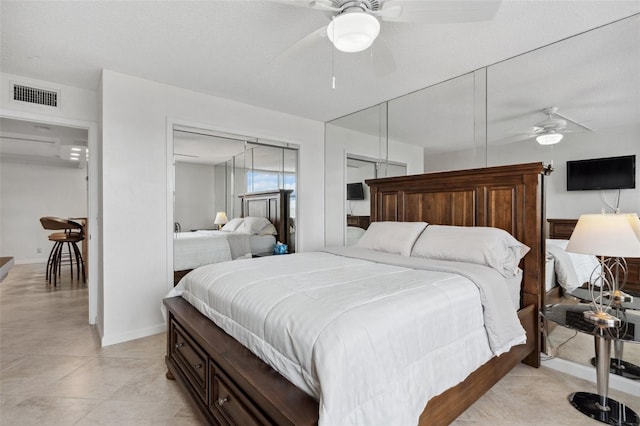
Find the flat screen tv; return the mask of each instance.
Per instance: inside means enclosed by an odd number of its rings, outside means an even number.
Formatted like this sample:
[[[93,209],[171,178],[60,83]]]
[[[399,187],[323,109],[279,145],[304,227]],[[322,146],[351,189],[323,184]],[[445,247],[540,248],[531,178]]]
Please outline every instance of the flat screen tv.
[[[356,183],[351,183],[347,184],[347,200],[364,200],[364,193],[363,184],[360,182]]]
[[[635,188],[635,171],[636,155],[571,161],[567,161],[567,191],[586,190],[625,189]]]

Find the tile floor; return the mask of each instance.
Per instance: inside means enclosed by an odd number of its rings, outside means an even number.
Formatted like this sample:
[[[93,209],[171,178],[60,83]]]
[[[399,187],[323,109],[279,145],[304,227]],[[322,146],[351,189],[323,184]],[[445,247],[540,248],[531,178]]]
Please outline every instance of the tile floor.
[[[165,335],[161,334],[116,345],[101,348],[94,328],[87,324],[87,288],[65,277],[56,289],[45,284],[44,265],[31,265],[15,265],[0,286],[0,425],[119,425],[197,425],[201,422],[182,394],[176,383],[165,379],[164,372]],[[455,421],[453,425],[600,425],[572,408],[567,401],[567,395],[575,390],[595,391],[594,384],[545,368],[534,369],[522,365],[517,367]],[[611,396],[640,410],[640,398],[613,391]]]

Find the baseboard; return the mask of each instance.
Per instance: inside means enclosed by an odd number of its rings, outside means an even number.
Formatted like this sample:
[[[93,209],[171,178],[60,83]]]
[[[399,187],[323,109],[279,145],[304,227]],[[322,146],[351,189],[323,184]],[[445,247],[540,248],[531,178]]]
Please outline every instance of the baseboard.
[[[108,335],[102,334],[101,344],[103,347],[112,345],[157,334],[161,333],[166,331],[166,323],[163,323],[142,329],[134,330],[124,333],[114,334]]]
[[[553,358],[551,359],[542,361],[542,366],[543,366],[595,383],[596,381],[596,373],[594,367],[583,365],[573,362],[557,358]],[[636,381],[624,378],[614,374],[610,374],[609,379],[609,387],[616,390],[640,397],[640,383]]]

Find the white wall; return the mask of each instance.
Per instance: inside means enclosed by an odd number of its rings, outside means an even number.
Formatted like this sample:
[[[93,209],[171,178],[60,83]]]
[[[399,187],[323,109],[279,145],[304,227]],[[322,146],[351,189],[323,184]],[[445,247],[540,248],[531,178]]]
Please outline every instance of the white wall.
[[[602,193],[612,203],[616,201],[618,190],[600,191],[566,191],[566,161],[636,154],[636,189],[621,190],[620,208],[622,212],[640,212],[640,124],[620,128],[590,132],[566,133],[560,143],[550,146],[541,146],[533,139],[500,146],[490,146],[487,152],[487,166],[536,162],[553,163],[555,171],[549,176],[545,177],[546,199],[546,218],[578,218],[580,214],[597,213],[605,206],[601,199]],[[425,171],[453,170],[468,168],[470,159],[473,159],[473,152],[456,152],[451,154],[428,157],[425,162]],[[484,165],[473,164],[473,167],[483,167]]]
[[[326,165],[325,182],[325,242],[326,246],[344,245],[345,241],[346,218],[344,213],[346,200],[346,157],[348,153],[371,158],[380,158],[380,152],[384,153],[387,149],[381,148],[378,137],[330,124],[326,124],[326,134],[325,161]],[[423,173],[424,165],[424,153],[421,147],[391,140],[388,144],[389,160],[395,162],[407,164],[407,174],[414,174]]]
[[[324,233],[323,220],[324,142],[323,123],[255,107],[105,70],[102,76],[102,130],[104,250],[104,303],[102,344],[111,344],[163,331],[165,325],[159,307],[170,286],[165,266],[168,262],[172,221],[168,199],[169,166],[167,145],[168,123],[173,122],[237,134],[300,144],[300,157],[298,211],[299,250],[305,251],[322,247]]]
[[[216,212],[215,202],[216,198],[215,171],[214,166],[181,162],[175,162],[175,189],[174,212],[174,222],[179,222],[183,232],[195,229],[213,229]]]
[[[0,211],[1,223],[0,256],[9,256],[14,257],[16,264],[46,262],[52,245],[47,237],[52,231],[43,230],[38,219],[43,216],[70,217],[87,217],[87,192],[86,169],[73,168],[32,162],[17,159],[1,158],[0,163]]]
[[[226,186],[227,186],[226,180],[227,180],[225,163],[221,163],[214,167],[215,185],[215,193],[216,195],[214,203],[214,207],[216,212],[220,211],[224,211],[226,213],[229,220],[231,219],[230,214],[231,210],[230,205],[228,207]]]

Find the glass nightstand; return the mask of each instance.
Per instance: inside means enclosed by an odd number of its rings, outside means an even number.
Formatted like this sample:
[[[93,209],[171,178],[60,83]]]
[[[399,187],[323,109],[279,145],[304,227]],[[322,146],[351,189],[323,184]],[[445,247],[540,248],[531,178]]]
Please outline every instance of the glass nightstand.
[[[576,392],[569,395],[569,400],[574,407],[584,414],[598,421],[612,425],[640,425],[640,417],[629,407],[608,397],[611,342],[623,342],[640,343],[640,312],[617,310],[613,309],[609,313],[619,318],[622,322],[616,327],[611,327],[595,325],[584,317],[584,312],[594,309],[590,304],[559,304],[555,305],[547,305],[542,313],[543,317],[565,327],[594,336],[596,352],[596,372],[597,394],[586,392]]]

